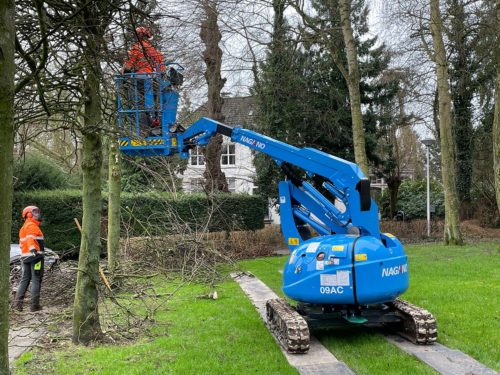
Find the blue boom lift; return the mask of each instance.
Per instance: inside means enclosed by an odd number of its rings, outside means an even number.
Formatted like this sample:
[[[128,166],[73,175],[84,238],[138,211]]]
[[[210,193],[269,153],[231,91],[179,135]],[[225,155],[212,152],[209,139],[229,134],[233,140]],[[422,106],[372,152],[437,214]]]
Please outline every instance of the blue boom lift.
[[[437,323],[430,312],[397,298],[407,290],[409,283],[408,260],[400,241],[392,234],[380,233],[377,206],[370,195],[370,183],[356,164],[311,148],[298,148],[247,129],[229,126],[207,118],[201,118],[186,129],[176,125],[178,88],[182,82],[181,66],[175,63],[166,76],[155,73],[138,77],[132,74],[117,76],[118,98],[118,115],[122,136],[119,141],[122,153],[133,156],[168,156],[177,154],[182,158],[188,158],[190,149],[196,146],[205,146],[215,134],[225,135],[235,142],[270,156],[284,171],[287,178],[279,183],[279,202],[282,233],[291,251],[283,270],[283,293],[298,303],[294,308],[283,299],[267,300],[268,323],[283,346],[291,353],[303,353],[309,349],[309,327],[328,327],[341,324],[383,324],[389,326],[414,343],[431,345],[437,338]]]

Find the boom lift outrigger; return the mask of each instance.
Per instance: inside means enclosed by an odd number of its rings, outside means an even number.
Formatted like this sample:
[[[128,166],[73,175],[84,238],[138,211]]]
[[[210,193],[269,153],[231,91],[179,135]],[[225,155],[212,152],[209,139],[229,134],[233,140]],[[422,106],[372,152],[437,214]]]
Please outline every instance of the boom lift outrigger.
[[[391,326],[401,335],[415,343],[431,345],[437,338],[437,323],[430,312],[397,298],[407,290],[409,282],[407,257],[401,244],[393,235],[379,232],[378,207],[370,196],[370,184],[357,165],[312,148],[298,148],[250,130],[239,127],[232,127],[207,118],[201,118],[185,130],[175,124],[178,95],[175,87],[169,79],[154,73],[149,77],[161,91],[157,95],[164,98],[156,108],[140,108],[138,100],[127,100],[134,105],[125,109],[122,90],[118,90],[118,105],[119,121],[125,135],[124,119],[134,116],[132,131],[120,139],[121,150],[127,155],[166,156],[177,154],[182,158],[188,158],[190,148],[207,145],[211,138],[217,134],[225,135],[235,142],[270,156],[285,172],[286,180],[279,182],[279,197],[281,228],[291,253],[285,265],[283,275],[283,293],[298,303],[295,308],[282,299],[271,300],[266,303],[268,323],[283,346],[291,353],[305,353],[309,347],[309,326],[326,327],[342,324],[383,324]],[[140,112],[162,117],[161,135],[141,136]],[[134,80],[133,75],[117,76],[118,87],[127,80]],[[314,187],[311,180],[322,187]],[[311,229],[317,234],[311,236]]]

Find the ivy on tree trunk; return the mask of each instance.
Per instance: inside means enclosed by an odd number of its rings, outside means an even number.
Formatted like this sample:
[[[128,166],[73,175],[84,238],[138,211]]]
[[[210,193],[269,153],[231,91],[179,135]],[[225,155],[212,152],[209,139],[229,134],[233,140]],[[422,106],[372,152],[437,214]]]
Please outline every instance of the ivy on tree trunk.
[[[454,131],[454,137],[456,149],[456,177],[457,191],[461,209],[461,218],[468,218],[470,214],[472,176],[473,150],[472,102],[475,91],[475,84],[473,78],[477,64],[472,60],[473,46],[469,34],[473,34],[467,28],[465,5],[463,0],[451,0],[449,12],[452,17],[450,21],[451,25],[448,35],[453,52],[451,55],[450,62],[451,90],[453,103]]]

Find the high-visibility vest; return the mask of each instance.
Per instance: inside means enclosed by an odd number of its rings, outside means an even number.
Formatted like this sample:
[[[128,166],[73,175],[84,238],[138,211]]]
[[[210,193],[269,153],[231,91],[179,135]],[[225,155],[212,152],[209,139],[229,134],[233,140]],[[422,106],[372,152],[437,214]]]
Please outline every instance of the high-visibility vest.
[[[27,218],[24,224],[21,228],[19,233],[21,253],[22,258],[28,257],[33,255],[32,249],[37,253],[39,253],[44,250],[44,237],[42,232],[39,226],[40,222],[32,218]]]
[[[163,55],[156,49],[152,45],[149,41],[144,40],[135,44],[128,53],[129,57],[125,63],[125,67],[129,69],[135,73],[150,73],[160,70],[164,72],[165,68],[163,64]]]

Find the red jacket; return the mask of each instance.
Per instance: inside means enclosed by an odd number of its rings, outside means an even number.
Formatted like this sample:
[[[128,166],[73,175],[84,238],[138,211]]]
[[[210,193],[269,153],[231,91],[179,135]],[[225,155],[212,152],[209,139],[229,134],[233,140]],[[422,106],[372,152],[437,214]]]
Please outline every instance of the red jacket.
[[[44,237],[42,232],[39,226],[40,222],[32,218],[27,218],[24,224],[21,228],[19,233],[21,253],[21,258],[28,257],[34,255],[32,251],[33,249],[37,254],[44,250]]]
[[[129,57],[125,63],[125,67],[135,73],[150,73],[159,71],[166,71],[163,62],[163,55],[156,49],[152,45],[149,41],[143,40],[135,44],[128,53]]]

